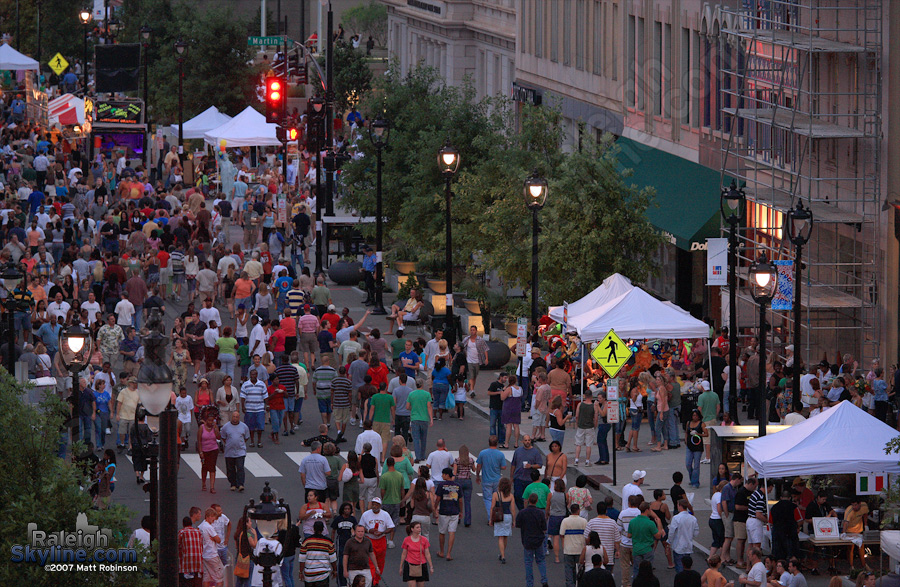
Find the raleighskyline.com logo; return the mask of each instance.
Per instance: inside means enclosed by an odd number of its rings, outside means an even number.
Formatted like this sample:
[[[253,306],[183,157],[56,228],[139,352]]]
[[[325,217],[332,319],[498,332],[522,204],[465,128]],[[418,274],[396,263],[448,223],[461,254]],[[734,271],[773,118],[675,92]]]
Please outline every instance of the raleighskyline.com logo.
[[[88,524],[87,515],[81,512],[77,517],[75,532],[62,531],[54,532],[39,531],[35,523],[28,523],[28,544],[16,544],[11,547],[11,562],[18,563],[36,564],[48,571],[120,571],[138,571],[138,552],[132,548],[110,548],[112,534],[111,530]]]

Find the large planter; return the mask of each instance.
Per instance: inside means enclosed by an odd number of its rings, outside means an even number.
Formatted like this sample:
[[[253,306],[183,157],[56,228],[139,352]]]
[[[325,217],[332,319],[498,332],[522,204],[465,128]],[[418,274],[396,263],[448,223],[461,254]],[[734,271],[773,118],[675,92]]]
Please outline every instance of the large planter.
[[[511,336],[518,336],[518,322],[505,322],[505,328],[506,332]]]
[[[442,279],[432,279],[428,278],[427,281],[428,286],[434,293],[441,294],[446,294],[446,280]]]
[[[470,314],[475,315],[481,315],[481,309],[479,301],[470,299],[464,299],[463,304],[465,308]]]
[[[509,348],[501,341],[487,341],[488,349],[488,361],[485,368],[490,369],[498,369],[502,368],[509,363],[512,354]]]
[[[397,261],[393,263],[393,268],[399,273],[403,275],[407,275],[416,271],[416,262],[406,261]]]
[[[329,277],[335,284],[348,286],[357,284],[365,278],[362,270],[362,263],[357,261],[338,261],[330,265],[328,272]]]

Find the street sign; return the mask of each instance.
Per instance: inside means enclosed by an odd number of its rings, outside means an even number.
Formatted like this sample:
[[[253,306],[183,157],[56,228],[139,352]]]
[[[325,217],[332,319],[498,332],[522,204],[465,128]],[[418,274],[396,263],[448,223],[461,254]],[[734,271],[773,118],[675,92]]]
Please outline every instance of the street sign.
[[[248,39],[248,46],[282,47],[285,43],[285,36],[250,36]],[[287,37],[286,42],[292,46],[293,41]]]
[[[69,64],[65,58],[63,57],[61,53],[58,53],[52,57],[48,63],[49,67],[58,75],[59,75],[68,68]]]
[[[516,357],[525,357],[526,351],[527,329],[527,325],[528,321],[527,318],[521,317],[517,319],[517,334]]]
[[[607,380],[607,423],[612,424],[617,424],[619,421],[619,411],[618,402],[619,396],[618,383],[618,379],[613,377]]]
[[[621,338],[611,329],[593,350],[591,355],[601,366],[608,376],[615,377],[621,369],[634,353],[631,350]]]

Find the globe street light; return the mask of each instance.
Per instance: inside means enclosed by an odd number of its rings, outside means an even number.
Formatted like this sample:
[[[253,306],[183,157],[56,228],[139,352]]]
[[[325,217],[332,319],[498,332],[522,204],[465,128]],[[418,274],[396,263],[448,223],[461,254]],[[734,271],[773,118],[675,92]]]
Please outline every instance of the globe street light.
[[[766,378],[766,306],[773,298],[777,289],[778,276],[776,268],[768,262],[767,257],[763,254],[749,269],[749,281],[752,298],[759,304],[759,376],[760,386],[758,415],[759,419],[759,437],[765,436],[767,419],[766,400],[767,383]]]
[[[451,201],[452,197],[451,182],[457,172],[460,161],[459,153],[450,143],[448,138],[438,154],[438,163],[445,182],[445,214],[446,248],[445,252],[446,314],[446,319],[444,327],[444,336],[452,346],[455,341],[455,328],[453,308],[452,261],[451,222]]]
[[[738,249],[737,236],[738,227],[743,220],[745,208],[745,193],[743,189],[737,187],[735,180],[732,180],[730,188],[721,188],[720,209],[723,218],[729,225],[728,273],[729,307],[729,388],[728,392],[729,404],[729,413],[733,422],[738,425],[737,392],[738,334],[736,302],[737,280],[736,270]]]
[[[538,327],[539,314],[538,295],[538,236],[539,232],[538,219],[538,211],[544,207],[548,193],[547,180],[538,175],[538,171],[534,170],[531,176],[525,180],[523,192],[526,206],[532,213],[532,256],[531,279],[531,316],[532,332],[536,334]]]
[[[149,118],[148,95],[149,48],[152,31],[151,27],[145,24],[140,29],[141,42],[143,53],[143,89],[144,115],[146,128],[144,134],[144,139],[143,144],[145,167],[150,168],[149,145],[149,135],[150,125]]]
[[[79,12],[79,18],[84,27],[83,38],[83,89],[85,97],[88,95],[88,40],[89,26],[92,20],[92,14],[90,10],[84,9]]]
[[[786,230],[785,231],[795,248],[795,254],[794,267],[795,271],[793,309],[794,322],[793,343],[793,353],[794,361],[792,371],[792,381],[793,389],[792,402],[793,410],[799,413],[802,409],[802,399],[800,389],[800,369],[801,365],[799,352],[801,344],[801,291],[802,269],[802,248],[809,241],[814,221],[811,210],[805,208],[798,198],[797,205],[785,215]]]
[[[380,315],[387,314],[383,304],[383,222],[382,199],[382,152],[389,142],[390,123],[380,114],[369,126],[369,137],[376,149],[377,156],[376,207],[376,266],[374,307],[371,314]]]
[[[322,158],[324,114],[325,103],[321,96],[314,96],[309,102],[311,109],[308,124],[308,129],[314,129],[315,133],[307,133],[307,149],[315,150],[316,164],[316,206],[315,213],[316,223],[315,227],[316,237],[316,259],[314,275],[323,272],[323,257],[324,249],[322,236],[323,230],[323,225],[322,221],[323,213],[324,196],[321,188],[322,182],[321,172],[322,166]]]
[[[77,414],[81,404],[79,373],[88,365],[92,351],[92,339],[89,331],[83,328],[76,317],[72,325],[62,331],[60,335],[59,348],[63,362],[72,374],[72,403]],[[77,426],[73,426],[71,433],[71,438],[73,446],[77,440]]]
[[[185,60],[188,47],[188,43],[179,38],[176,42],[174,46],[177,56],[179,81],[178,88],[178,110],[179,116],[178,139],[178,147],[179,155],[183,154],[183,123],[184,119],[183,114],[183,64]]]
[[[251,521],[252,526],[267,542],[275,536],[280,525],[286,528],[290,526],[290,510],[283,500],[276,501],[268,482],[266,482],[258,505],[252,499],[244,511],[245,517]],[[262,576],[262,583],[264,587],[273,587],[273,570],[281,561],[284,553],[277,553],[268,542],[258,555],[250,556],[254,563],[263,567]]]

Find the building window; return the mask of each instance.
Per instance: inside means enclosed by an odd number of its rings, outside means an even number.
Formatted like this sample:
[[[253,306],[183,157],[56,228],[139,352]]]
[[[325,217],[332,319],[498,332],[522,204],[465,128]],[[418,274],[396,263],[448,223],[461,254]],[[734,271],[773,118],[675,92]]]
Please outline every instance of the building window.
[[[638,17],[636,28],[636,76],[637,88],[637,109],[643,111],[645,107],[645,92],[646,86],[645,67],[646,63],[645,42],[645,22],[643,18]]]
[[[592,72],[596,75],[602,75],[603,69],[603,44],[605,40],[606,26],[605,14],[606,10],[606,4],[595,0],[593,7],[595,20],[593,29],[595,33],[589,36],[592,44]]]
[[[652,78],[651,91],[651,97],[653,105],[653,114],[657,116],[662,116],[663,89],[662,79],[663,75],[662,58],[663,46],[662,23],[655,20],[653,32],[653,60],[651,64],[651,74]]]
[[[625,94],[626,106],[635,107],[635,51],[636,29],[636,17],[629,15],[626,34],[627,36],[625,46],[625,75],[626,79],[625,88]]]
[[[663,86],[664,90],[663,113],[666,119],[671,119],[671,103],[674,92],[672,70],[673,72],[673,55],[672,32],[671,24],[666,23],[664,26],[664,49]]]
[[[558,51],[559,53],[559,11],[556,7],[552,7],[550,11],[550,45],[549,49],[550,56],[550,60],[557,63],[559,59]]]
[[[754,240],[758,242],[773,245],[773,240],[781,241],[782,237],[784,221],[784,217],[782,212],[760,203],[747,201],[748,222],[748,226],[756,232]]]
[[[584,71],[585,67],[585,56],[587,49],[585,42],[585,29],[589,28],[596,31],[596,19],[593,23],[588,21],[586,11],[586,0],[576,0],[575,35],[575,45],[576,49],[575,54],[575,65],[576,69]],[[599,37],[602,35],[594,35]]]
[[[563,48],[563,65],[567,66],[571,66],[571,53],[572,35],[570,34],[573,12],[573,0],[564,0],[564,9],[562,26]],[[583,21],[578,24],[577,28],[582,28],[587,25]]]
[[[535,42],[535,49],[534,53],[536,57],[541,58],[543,57],[544,45],[543,41],[544,27],[543,21],[544,11],[544,0],[534,0],[535,4],[534,19],[535,27],[533,35]]]
[[[612,40],[611,44],[612,62],[611,66],[612,76],[611,76],[614,81],[618,79],[618,46],[620,33],[619,32],[619,8],[618,4],[613,4],[612,9],[612,26],[610,27]]]
[[[691,80],[693,72],[691,60],[691,33],[689,29],[683,27],[681,35],[680,79],[681,84],[680,91],[680,102],[679,106],[681,123],[685,125],[690,125],[691,121],[690,113],[691,89]]]
[[[703,126],[709,128],[711,124],[711,88],[712,82],[711,59],[711,42],[708,35],[703,35],[703,70],[702,74],[703,100]]]

